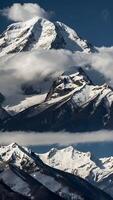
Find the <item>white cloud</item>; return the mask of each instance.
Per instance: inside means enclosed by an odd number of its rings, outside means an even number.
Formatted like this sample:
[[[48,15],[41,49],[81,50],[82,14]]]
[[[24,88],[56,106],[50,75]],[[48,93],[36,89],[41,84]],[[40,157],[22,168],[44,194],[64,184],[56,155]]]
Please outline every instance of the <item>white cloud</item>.
[[[1,14],[5,16],[14,21],[25,21],[30,19],[36,16],[47,18],[49,17],[49,13],[47,12],[37,4],[29,3],[19,4],[21,3],[15,3],[10,7],[6,8],[0,11]]]
[[[103,83],[105,81],[113,86],[113,61],[112,57],[113,53],[113,47],[110,48],[101,48],[99,53],[87,54],[81,53],[79,52],[73,53],[69,51],[63,50],[46,50],[27,52],[20,53],[12,55],[8,55],[4,57],[0,58],[0,92],[4,94],[6,96],[10,96],[14,101],[16,96],[20,93],[20,88],[22,84],[28,81],[32,81],[36,80],[36,85],[40,85],[42,84],[44,79],[48,77],[50,81],[54,79],[53,78],[60,74],[64,71],[66,70],[70,70],[70,66],[75,66],[75,70],[76,70],[76,66],[82,66],[84,69],[86,65],[90,65],[93,66],[86,71],[88,72],[93,80],[95,79],[95,82],[99,82]],[[103,79],[100,75],[101,73],[104,77]],[[48,92],[48,87],[47,90]]]
[[[95,77],[96,81],[100,81],[98,80],[97,79],[103,78],[99,76],[100,75],[96,73],[97,72],[104,76],[104,81],[105,81],[113,86],[113,47],[101,47],[100,49],[99,47],[99,51],[98,53],[86,54],[77,54],[76,59],[76,63],[79,65],[83,66],[88,65],[92,66],[93,67],[88,69],[92,78],[94,79]],[[95,71],[95,73],[91,73],[93,72],[92,71],[94,72],[94,69]],[[96,74],[96,76],[94,75]]]
[[[56,144],[61,145],[70,145],[74,144],[75,145],[79,144],[92,143],[111,142],[113,142],[113,131],[102,130],[100,131],[95,132],[79,133],[71,133],[61,132],[51,133],[53,132],[47,133],[48,132],[44,133],[24,132],[5,132],[5,134],[1,132],[0,135],[0,144],[9,144],[13,142],[15,142],[21,145],[52,145]]]
[[[3,57],[0,60],[0,91],[8,95],[8,91],[10,91],[10,93],[14,93],[17,89],[20,84],[26,81],[31,81],[37,78],[38,83],[48,76],[51,75],[51,77],[56,74],[61,74],[64,70],[64,68],[68,68],[72,62],[71,53],[71,52],[60,50],[59,51],[53,50],[45,50],[41,51],[26,52],[20,53]]]

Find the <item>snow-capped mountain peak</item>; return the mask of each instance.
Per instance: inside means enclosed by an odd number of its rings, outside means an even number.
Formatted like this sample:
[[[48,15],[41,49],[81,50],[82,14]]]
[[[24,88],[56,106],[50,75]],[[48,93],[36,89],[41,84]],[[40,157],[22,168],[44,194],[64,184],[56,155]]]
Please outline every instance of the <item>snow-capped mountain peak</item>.
[[[76,31],[73,30],[73,29],[61,22],[58,21],[55,23],[57,28],[63,37],[66,45],[65,44],[65,48],[73,51],[77,50],[81,51],[82,50],[86,53],[92,52],[97,50],[89,43],[87,42],[89,41],[82,39],[84,38],[79,37],[79,36]],[[76,47],[75,45],[76,43]]]
[[[104,158],[98,159],[89,152],[81,152],[71,146],[61,149],[52,149],[48,152],[43,154],[37,154],[26,148],[14,143],[6,146],[0,146],[0,168],[2,172],[0,176],[5,182],[7,184],[14,190],[22,194],[27,195],[31,188],[29,188],[29,184],[31,185],[32,183],[36,184],[36,180],[37,181],[49,190],[54,193],[65,199],[69,198],[72,200],[74,199],[87,200],[87,198],[82,198],[82,194],[88,189],[90,191],[90,185],[82,180],[85,179],[89,182],[105,191],[109,193],[113,196],[112,189],[112,181],[113,167],[111,167],[113,161],[112,157],[108,158]],[[3,166],[1,164],[2,162],[7,164],[7,166],[3,171]],[[76,184],[81,185],[75,193]],[[11,177],[11,176],[15,177],[17,181],[6,177]],[[68,182],[70,179],[72,183],[68,184]],[[22,187],[25,187],[26,190],[22,190]],[[29,178],[29,173],[33,177]],[[82,187],[84,190],[79,189]],[[9,169],[7,168],[9,164]],[[95,195],[93,199],[95,200]],[[78,177],[84,178],[82,179]],[[22,180],[19,179],[22,178]]]
[[[7,185],[11,187],[11,189],[24,195],[31,196],[35,196],[31,186],[39,187],[40,186],[45,188],[51,192],[55,194],[64,199],[78,200],[96,200],[98,194],[103,199],[107,200],[112,198],[108,195],[90,184],[86,181],[78,177],[82,177],[90,182],[106,191],[111,190],[112,186],[108,185],[108,187],[104,187],[104,182],[107,176],[108,184],[111,179],[110,175],[113,171],[109,168],[99,167],[100,164],[97,165],[97,162],[102,164],[105,163],[105,159],[109,163],[108,158],[100,159],[95,158],[96,162],[94,162],[94,158],[92,161],[92,156],[90,152],[81,152],[75,149],[71,146],[65,148],[60,150],[56,149],[52,149],[48,152],[44,154],[37,154],[15,143],[13,143],[7,146],[0,146],[0,171],[1,169],[0,177]],[[102,178],[100,180],[96,179],[97,176],[100,176]],[[90,192],[93,196],[89,197],[89,193],[86,192]],[[2,162],[7,164],[6,168],[4,164],[2,166]],[[99,186],[98,182],[102,182]],[[110,195],[113,195],[112,191]],[[13,179],[10,178],[13,176]]]
[[[64,74],[59,77],[58,78],[53,84],[46,98],[46,101],[57,101],[58,98],[73,97],[73,99],[76,105],[80,107],[82,107],[86,106],[89,102],[97,97],[96,104],[94,105],[98,106],[98,105],[105,96],[109,103],[109,105],[110,107],[113,101],[113,90],[107,84],[99,85],[94,85],[85,72],[80,68],[79,70],[80,71],[73,74],[66,75]]]
[[[13,116],[9,120],[3,121],[3,126],[1,127],[5,130],[31,130],[36,131],[63,130],[72,131],[74,132],[79,131],[100,130],[100,128],[105,128],[107,127],[112,128],[113,126],[112,122],[113,116],[113,89],[106,84],[100,85],[94,85],[85,72],[80,68],[78,72],[74,73],[65,73],[58,77],[53,83],[44,101],[39,104],[37,103],[27,108]]]
[[[77,175],[87,180],[91,183],[103,189],[109,193],[113,196],[112,189],[113,189],[112,186],[113,181],[112,177],[113,173],[113,157],[105,158],[101,158],[99,159],[97,158],[89,152],[82,152],[75,149],[71,146],[59,150],[57,149],[52,149],[48,152],[43,154],[39,154],[39,156],[43,161],[43,162],[52,167]],[[107,188],[106,186],[107,184]]]
[[[34,154],[37,158],[38,160],[38,155],[42,161],[48,165],[52,166],[51,167],[59,169],[73,174],[78,175],[83,178],[91,181],[92,178],[92,182],[98,182],[110,174],[113,173],[113,157],[103,158],[98,159],[93,155],[89,152],[82,152],[76,149],[72,146],[68,146],[68,147],[61,149],[52,148],[49,152],[42,154]],[[26,164],[35,162],[34,161],[32,155],[32,151],[26,147],[21,146],[16,143],[13,143],[7,146],[0,146],[0,157],[2,161],[12,163],[19,167],[23,168],[22,163],[26,161]],[[35,168],[35,165],[31,165],[31,168]]]
[[[0,34],[0,56],[6,55],[6,54],[19,52],[24,51],[28,51],[36,49],[67,49],[73,51],[83,51],[87,53],[92,52],[97,50],[85,40],[78,36],[76,32],[75,31],[64,24],[60,22],[52,22],[46,19],[38,17],[35,17],[25,22],[20,22],[9,25],[6,31],[5,30],[1,36]]]
[[[65,148],[60,150],[56,149],[52,149],[48,152],[44,154],[40,154],[40,158],[47,164],[55,168],[61,169],[61,170],[69,172],[80,176],[87,179],[88,176],[90,176],[90,171],[93,169],[97,168],[99,173],[100,168],[99,167],[96,163],[96,158],[94,159],[92,159],[92,156],[90,152],[81,152],[76,149],[75,149],[71,146]]]
[[[27,148],[26,147],[22,147],[16,143],[13,143],[7,146],[0,146],[0,158],[3,162],[15,164],[15,165],[20,167],[21,168],[27,167],[27,169],[30,169],[31,165],[35,170],[36,166],[31,156],[29,155],[31,155],[31,151]]]

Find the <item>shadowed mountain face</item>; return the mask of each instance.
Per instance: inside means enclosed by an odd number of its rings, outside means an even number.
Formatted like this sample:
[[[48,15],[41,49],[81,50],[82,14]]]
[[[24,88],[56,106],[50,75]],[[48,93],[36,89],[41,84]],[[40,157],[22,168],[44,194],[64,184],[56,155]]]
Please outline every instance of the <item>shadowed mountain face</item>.
[[[29,198],[29,199],[40,200],[53,200],[51,199],[60,200],[69,200],[67,199],[74,200],[98,200],[96,199],[103,200],[112,200],[112,197],[108,194],[92,185],[90,183],[83,179],[77,176],[67,172],[61,171],[58,169],[53,168],[43,163],[43,162],[39,157],[39,156],[34,153],[26,148],[24,148],[16,144],[12,144],[8,146],[1,146],[0,151],[1,160],[0,165],[0,179],[3,180],[4,184],[4,190],[12,191],[12,194],[14,190],[15,192],[15,196],[18,193]],[[2,193],[2,186],[0,192]]]
[[[0,181],[0,194],[1,200],[31,200],[32,198],[30,197],[24,196],[18,193],[13,191],[10,187],[11,186],[6,185],[3,181]],[[52,199],[57,200],[62,200],[64,199],[60,197],[50,191],[43,186],[41,184],[39,189],[38,185],[38,183],[36,187],[35,185],[35,188],[33,192],[33,198],[35,200],[54,200]]]
[[[0,128],[2,125],[3,121],[5,121],[6,119],[6,121],[11,118],[10,114],[3,108],[0,106]]]
[[[49,91],[45,101],[40,104],[35,105],[28,108],[7,120],[3,124],[3,130],[17,130],[48,131],[56,131],[63,130],[75,132],[80,131],[90,131],[99,130],[103,128],[109,129],[113,129],[113,122],[112,124],[113,116],[113,90],[109,86],[105,84],[100,86],[98,85],[94,85],[82,69],[80,67],[79,71],[73,74],[60,76],[56,81],[54,81],[52,86]]]
[[[0,199],[3,200],[28,200],[30,199],[26,197],[11,190],[11,188],[2,181],[0,181]]]

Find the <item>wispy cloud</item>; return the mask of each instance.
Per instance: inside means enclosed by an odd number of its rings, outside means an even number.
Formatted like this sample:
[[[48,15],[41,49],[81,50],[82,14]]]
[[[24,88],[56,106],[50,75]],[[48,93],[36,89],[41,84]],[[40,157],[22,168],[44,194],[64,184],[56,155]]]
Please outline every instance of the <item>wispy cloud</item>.
[[[72,56],[71,52],[61,50],[57,51],[53,50],[49,51],[44,50],[46,51],[37,51],[31,52],[19,53],[13,56],[6,56],[0,59],[0,92],[2,92],[6,97],[9,96],[16,97],[17,92],[19,95],[20,91],[20,85],[26,82],[35,80],[37,81],[37,85],[41,85],[42,81],[44,84],[44,79],[47,78],[51,80],[59,74],[61,74],[64,70],[65,69],[74,64],[73,59],[72,61]],[[45,86],[43,84],[44,88],[47,85],[45,81]]]
[[[48,77],[48,78],[52,80],[52,79],[66,70],[71,70],[70,66],[75,66],[75,71],[77,66],[81,66],[85,69],[87,69],[87,71],[90,75],[94,82],[94,78],[97,83],[99,81],[103,83],[105,81],[113,86],[113,57],[112,59],[113,51],[113,47],[109,48],[108,48],[103,47],[99,49],[99,53],[87,54],[78,52],[74,53],[64,50],[50,50],[36,51],[19,53],[14,55],[11,55],[0,58],[0,92],[1,92],[6,96],[16,96],[17,92],[19,95],[21,84],[22,84],[28,81],[32,81],[37,80],[37,85],[42,83],[44,79]],[[85,67],[89,65],[93,67],[87,68]],[[99,77],[101,73],[103,77]]]
[[[30,19],[36,16],[47,18],[50,16],[50,13],[49,13],[42,8],[37,4],[29,3],[19,4],[21,3],[14,3],[11,7],[5,8],[4,9],[0,11],[1,15],[5,16],[14,21],[25,21]]]
[[[29,132],[31,133],[25,132],[10,132],[0,133],[0,144],[9,144],[13,142],[16,142],[20,144],[21,145],[52,145],[56,144],[61,145],[69,145],[74,144],[74,145],[78,144],[93,143],[109,142],[113,142],[113,131],[102,130],[100,131],[95,132],[79,133],[69,133],[63,132],[51,133],[53,132],[47,133],[39,133]]]

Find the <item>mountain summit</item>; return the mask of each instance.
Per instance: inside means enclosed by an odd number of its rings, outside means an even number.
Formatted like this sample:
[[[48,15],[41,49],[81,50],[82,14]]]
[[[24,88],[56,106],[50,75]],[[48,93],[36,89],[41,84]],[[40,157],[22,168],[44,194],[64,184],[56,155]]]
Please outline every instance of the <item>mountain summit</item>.
[[[65,130],[74,132],[83,131],[90,131],[99,130],[103,128],[109,129],[113,129],[113,123],[112,125],[113,115],[113,90],[107,84],[101,85],[94,85],[85,72],[80,68],[78,72],[67,75],[63,74],[56,79],[53,83],[45,99],[42,103],[33,105],[11,117],[10,119],[6,120],[3,124],[4,129],[7,130],[38,131],[56,131]]]
[[[91,159],[91,153],[83,153],[75,150],[71,147],[61,150],[53,149],[45,154],[38,155],[30,150],[15,143],[8,146],[0,146],[0,172],[1,170],[0,176],[0,180],[5,183],[5,191],[7,186],[9,190],[11,190],[19,194],[29,197],[29,200],[33,199],[36,200],[80,200],[113,200],[112,195],[113,194],[111,191],[111,196],[105,192],[110,192],[107,190],[112,190],[111,182],[112,185],[112,181],[110,178],[110,173],[112,176],[112,170],[108,169],[103,171],[98,167],[96,165]],[[93,179],[92,175],[94,172],[96,176],[102,177],[102,181],[106,181],[105,176],[109,177],[107,182],[108,187],[101,187],[105,184],[96,185],[96,179],[92,185],[88,179],[88,182],[86,177],[82,178],[82,169],[89,168],[88,173],[92,180]],[[50,161],[48,166],[44,163],[48,161]],[[80,177],[76,174],[77,168],[79,173]],[[0,196],[2,195],[2,191],[0,189]],[[69,170],[64,170],[68,166]],[[65,162],[62,158],[66,158]],[[78,160],[80,164],[77,166]],[[89,174],[91,169],[92,174]],[[58,166],[59,162],[62,164]],[[71,164],[69,166],[67,162]],[[63,171],[59,170],[63,168]],[[109,179],[111,181],[109,184]],[[73,173],[74,171],[75,168],[75,173]],[[68,171],[72,173],[68,173]]]
[[[87,53],[96,51],[95,50],[95,48],[89,43],[85,40],[78,36],[78,35],[75,31],[64,24],[60,22],[52,22],[46,19],[37,17],[34,17],[34,18],[25,22],[20,22],[12,24],[8,27],[6,31],[1,35],[0,36],[0,56],[6,55],[6,54],[24,51],[29,51],[39,49],[65,49],[73,51],[82,51]]]

